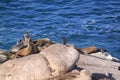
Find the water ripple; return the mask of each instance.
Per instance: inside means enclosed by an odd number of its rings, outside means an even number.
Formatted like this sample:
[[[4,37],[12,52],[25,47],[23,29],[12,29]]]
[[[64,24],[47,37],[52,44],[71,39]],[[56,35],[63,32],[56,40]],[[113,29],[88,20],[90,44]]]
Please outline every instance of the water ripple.
[[[92,45],[94,45],[98,47],[103,47],[107,49],[115,56],[119,54],[120,46],[119,47],[120,35],[119,37],[120,31],[120,1],[118,0],[108,0],[107,2],[104,0],[72,0],[74,1],[66,0],[17,0],[19,1],[13,0],[0,0],[0,48],[7,49],[8,49],[20,39],[18,38],[23,38],[23,34],[25,30],[29,31],[32,38],[33,39],[35,39],[47,37],[51,39],[52,40],[57,41],[61,44],[61,37],[64,36],[67,38],[68,43],[72,43],[79,47],[84,47]],[[120,58],[120,55],[116,57]]]

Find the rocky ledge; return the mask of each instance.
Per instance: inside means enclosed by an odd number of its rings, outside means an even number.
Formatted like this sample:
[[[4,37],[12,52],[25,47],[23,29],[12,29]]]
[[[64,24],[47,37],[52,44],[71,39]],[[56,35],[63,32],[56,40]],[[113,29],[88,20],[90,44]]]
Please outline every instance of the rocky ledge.
[[[20,58],[16,58],[11,60],[9,60],[1,64],[0,65],[0,80],[120,80],[120,72],[118,69],[118,68],[120,65],[120,63],[116,62],[113,62],[109,60],[104,59],[98,56],[97,57],[93,55],[84,55],[77,52],[77,50],[72,47],[70,47],[60,44],[53,44],[39,53],[37,54],[33,54],[25,56]],[[96,55],[97,55],[97,53],[93,53]]]
[[[99,57],[88,55],[80,55],[80,58],[78,62],[77,61],[77,65],[81,68],[89,71],[91,75],[92,79],[93,80],[120,80],[120,70],[119,72],[118,68],[120,65],[120,63],[111,61],[109,60],[104,59]],[[94,54],[97,55],[97,53]]]

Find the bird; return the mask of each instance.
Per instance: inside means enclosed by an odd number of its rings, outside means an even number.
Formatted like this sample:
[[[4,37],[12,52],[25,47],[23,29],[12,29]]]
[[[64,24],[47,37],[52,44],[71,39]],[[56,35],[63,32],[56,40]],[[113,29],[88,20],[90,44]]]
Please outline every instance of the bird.
[[[62,37],[62,44],[65,45],[66,45],[66,38],[64,37]]]

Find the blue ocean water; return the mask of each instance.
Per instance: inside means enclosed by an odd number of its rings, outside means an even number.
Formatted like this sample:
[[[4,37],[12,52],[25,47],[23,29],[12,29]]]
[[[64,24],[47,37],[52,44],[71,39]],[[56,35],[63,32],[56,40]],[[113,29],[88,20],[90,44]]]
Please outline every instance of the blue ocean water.
[[[23,34],[26,30],[30,32],[32,39],[45,38],[50,38],[52,41],[61,42],[61,37],[66,37],[68,43],[73,44],[77,47],[85,47],[93,45],[93,46],[97,46],[98,48],[102,48],[106,49],[114,56],[120,59],[120,0],[70,0],[0,0],[0,48],[3,49],[8,49],[14,44],[21,38],[23,38]]]

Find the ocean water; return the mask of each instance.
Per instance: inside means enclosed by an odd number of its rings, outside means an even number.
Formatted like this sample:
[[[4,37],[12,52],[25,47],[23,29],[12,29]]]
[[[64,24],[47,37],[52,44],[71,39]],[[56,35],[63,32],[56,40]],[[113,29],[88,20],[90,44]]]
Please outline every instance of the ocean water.
[[[45,38],[49,38],[52,40],[50,41],[55,41],[61,43],[61,39],[63,36],[67,38],[67,43],[72,44],[73,44],[77,47],[80,47],[95,46],[99,48],[103,48],[108,50],[112,55],[120,59],[120,0],[0,0],[0,49],[3,49],[7,50],[13,45],[21,38],[23,38],[23,34],[25,30],[29,31],[30,35],[33,39]]]

